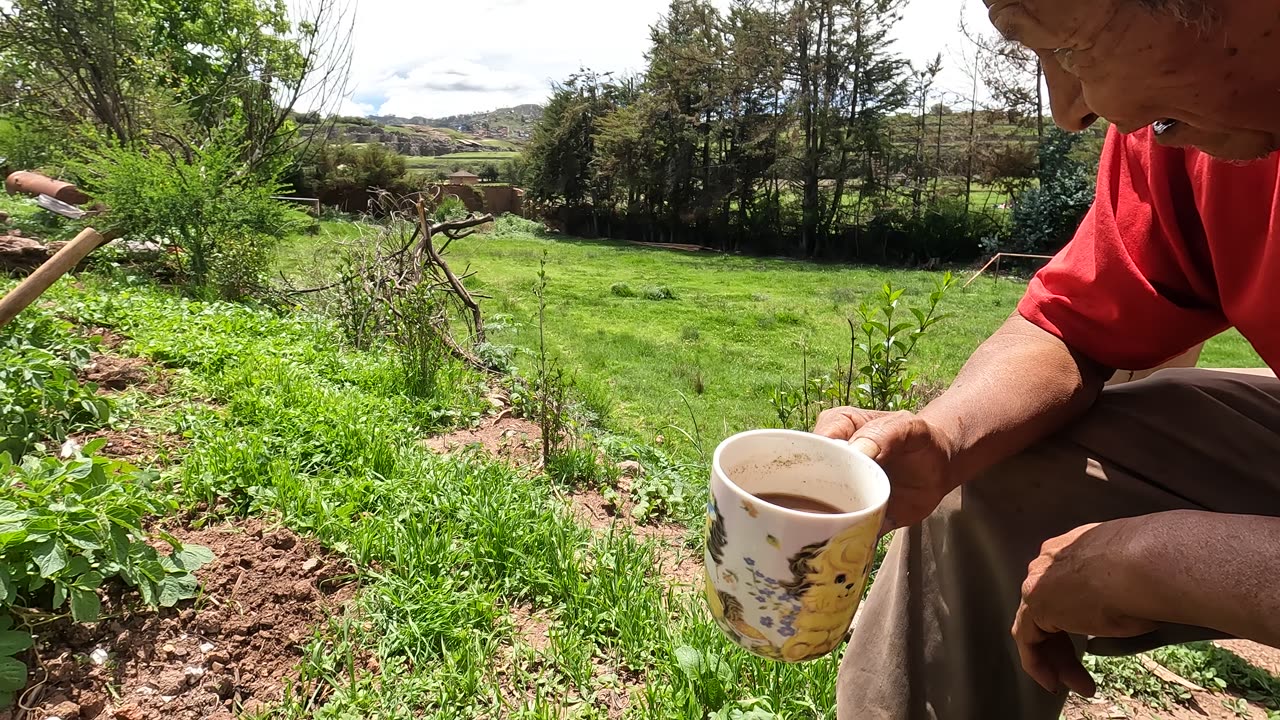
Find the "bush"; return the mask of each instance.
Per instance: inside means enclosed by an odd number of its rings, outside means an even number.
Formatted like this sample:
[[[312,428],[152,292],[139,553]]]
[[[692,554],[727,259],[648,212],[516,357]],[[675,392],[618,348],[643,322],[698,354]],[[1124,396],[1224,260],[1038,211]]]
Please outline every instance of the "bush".
[[[1006,248],[1019,252],[1043,254],[1056,253],[1069,241],[1092,204],[1094,196],[1094,178],[1086,164],[1072,157],[1073,150],[1081,140],[1081,136],[1055,129],[1047,133],[1040,149],[1041,180],[1040,187],[1031,189],[1022,194],[1014,205],[1011,238]]]
[[[643,297],[648,300],[657,301],[678,299],[676,295],[668,286],[652,286],[644,288]]]
[[[258,177],[249,173],[239,158],[239,147],[222,137],[217,137],[185,157],[155,148],[122,146],[106,142],[86,153],[75,169],[89,192],[111,208],[112,220],[134,238],[152,240],[177,253],[178,270],[195,288],[215,287],[228,299],[238,298],[264,285],[272,252],[278,240],[308,223],[304,214],[270,198],[283,190],[273,177]]]
[[[72,335],[70,324],[32,308],[21,314],[0,332],[0,451],[21,458],[39,443],[49,441],[61,443],[68,433],[100,427],[110,421],[110,402],[96,393],[95,385],[79,383],[75,372],[88,361],[92,347],[88,341]]]
[[[546,226],[541,223],[508,213],[500,216],[494,222],[493,233],[501,235],[508,235],[521,234],[541,237],[548,234]]]
[[[610,293],[616,297],[629,298],[634,298],[638,296],[638,293],[626,283],[622,282],[612,284],[610,288]]]

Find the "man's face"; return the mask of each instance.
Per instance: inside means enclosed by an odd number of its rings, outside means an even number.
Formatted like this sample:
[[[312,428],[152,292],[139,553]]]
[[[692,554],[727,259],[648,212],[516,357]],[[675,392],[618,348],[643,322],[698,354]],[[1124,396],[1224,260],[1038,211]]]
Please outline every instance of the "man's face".
[[[1136,0],[985,0],[993,23],[1002,34],[1035,50],[1042,60],[1055,121],[1066,130],[1081,130],[1101,116],[1114,123],[1121,132],[1131,132],[1156,123],[1165,131],[1157,135],[1157,142],[1172,146],[1193,146],[1219,157],[1236,160],[1257,159],[1280,149],[1280,6],[1264,0],[1213,0],[1213,14],[1187,22],[1171,13],[1147,10]]]

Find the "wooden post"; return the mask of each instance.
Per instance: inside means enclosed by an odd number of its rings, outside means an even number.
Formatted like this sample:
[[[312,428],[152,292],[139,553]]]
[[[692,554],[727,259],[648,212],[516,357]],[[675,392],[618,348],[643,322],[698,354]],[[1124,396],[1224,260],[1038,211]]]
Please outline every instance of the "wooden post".
[[[45,262],[0,300],[0,327],[4,327],[53,285],[61,277],[76,266],[91,252],[109,239],[92,228],[85,228],[79,235],[51,258]]]

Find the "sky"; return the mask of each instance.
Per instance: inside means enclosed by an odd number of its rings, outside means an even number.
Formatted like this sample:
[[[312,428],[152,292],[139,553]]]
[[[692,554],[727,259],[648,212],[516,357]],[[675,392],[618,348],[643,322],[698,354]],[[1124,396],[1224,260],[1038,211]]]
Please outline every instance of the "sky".
[[[546,101],[552,81],[562,80],[581,67],[621,73],[642,71],[650,28],[667,8],[667,0],[360,0],[356,13],[350,97],[342,104],[342,114],[439,117]],[[921,66],[942,51],[945,69],[937,87],[961,93],[969,81],[960,67],[964,41],[957,29],[962,12],[975,27],[987,27],[982,0],[910,0],[896,31],[896,50],[904,57]],[[728,6],[727,0],[713,0],[718,6]]]

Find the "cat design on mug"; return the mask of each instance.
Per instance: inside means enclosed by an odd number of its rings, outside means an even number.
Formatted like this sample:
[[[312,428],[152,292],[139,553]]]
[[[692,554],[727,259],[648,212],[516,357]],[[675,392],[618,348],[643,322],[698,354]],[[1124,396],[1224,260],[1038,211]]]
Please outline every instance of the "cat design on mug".
[[[869,574],[871,563],[865,548],[874,546],[876,527],[861,523],[826,542],[805,547],[789,560],[794,579],[783,584],[789,593],[800,599],[800,609],[792,621],[796,633],[781,648],[783,659],[796,662],[823,655],[831,651],[845,638],[856,604],[848,601],[863,591]]]
[[[746,622],[744,618],[744,607],[736,597],[726,592],[714,590],[709,570],[707,570],[707,581],[704,587],[706,599],[712,616],[721,627],[732,635],[735,642],[746,640],[755,650],[763,655],[777,659],[781,659],[781,650],[773,645],[759,630]]]
[[[707,549],[716,565],[723,565],[723,554],[724,548],[728,541],[725,525],[725,519],[719,510],[713,498],[708,502],[707,525]]]

